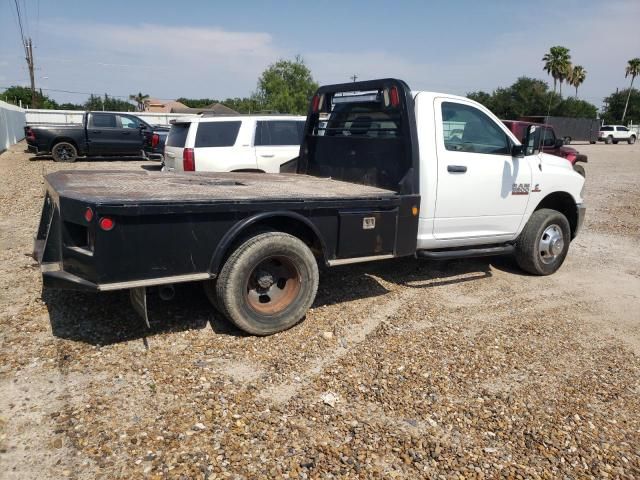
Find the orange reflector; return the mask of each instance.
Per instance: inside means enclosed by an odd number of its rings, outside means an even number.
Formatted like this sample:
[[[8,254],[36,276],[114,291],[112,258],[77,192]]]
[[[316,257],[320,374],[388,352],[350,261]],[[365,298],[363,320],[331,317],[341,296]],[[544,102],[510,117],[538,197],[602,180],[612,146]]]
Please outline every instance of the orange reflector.
[[[419,212],[419,210],[417,206],[413,206],[412,209],[412,214],[413,216],[417,216]]]
[[[115,224],[114,220],[108,217],[102,217],[99,222],[99,225],[101,229],[105,231],[109,231],[113,229],[115,225]]]

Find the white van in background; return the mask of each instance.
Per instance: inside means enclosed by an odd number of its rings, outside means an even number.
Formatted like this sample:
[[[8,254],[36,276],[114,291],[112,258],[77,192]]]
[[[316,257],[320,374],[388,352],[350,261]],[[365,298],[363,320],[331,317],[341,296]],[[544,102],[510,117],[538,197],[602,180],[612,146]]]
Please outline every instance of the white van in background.
[[[164,171],[203,171],[220,172],[243,171],[274,173],[279,173],[280,165],[298,156],[303,134],[306,117],[287,115],[239,115],[235,116],[205,116],[176,120],[172,125],[164,149]]]

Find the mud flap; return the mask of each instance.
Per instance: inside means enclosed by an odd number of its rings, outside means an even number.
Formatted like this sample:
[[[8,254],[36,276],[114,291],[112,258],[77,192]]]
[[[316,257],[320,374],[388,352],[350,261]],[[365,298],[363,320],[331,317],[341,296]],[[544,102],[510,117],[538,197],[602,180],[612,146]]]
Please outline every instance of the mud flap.
[[[133,307],[138,314],[142,317],[145,322],[147,327],[150,328],[148,316],[147,306],[146,287],[138,287],[134,288],[130,288],[130,300]]]

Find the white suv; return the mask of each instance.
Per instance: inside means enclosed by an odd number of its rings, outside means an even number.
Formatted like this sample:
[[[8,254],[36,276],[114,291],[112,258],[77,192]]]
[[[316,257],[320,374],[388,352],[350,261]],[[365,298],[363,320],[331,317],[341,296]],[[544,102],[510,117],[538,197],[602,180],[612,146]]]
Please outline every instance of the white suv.
[[[600,129],[598,139],[599,141],[603,141],[608,144],[612,143],[616,144],[620,141],[626,141],[630,144],[635,143],[636,139],[636,134],[625,126],[617,125],[603,125]]]
[[[280,165],[298,156],[303,134],[306,117],[286,115],[240,115],[226,116],[185,118],[174,122],[168,135],[164,151],[164,171],[207,171],[220,172],[243,171],[274,173],[280,172]]]

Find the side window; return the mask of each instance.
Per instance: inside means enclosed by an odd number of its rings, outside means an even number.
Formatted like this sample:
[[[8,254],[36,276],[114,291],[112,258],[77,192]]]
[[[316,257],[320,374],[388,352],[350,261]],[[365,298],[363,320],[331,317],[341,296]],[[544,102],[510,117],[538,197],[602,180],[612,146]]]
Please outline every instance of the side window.
[[[442,102],[442,116],[444,143],[447,150],[453,151],[492,154],[511,154],[511,146],[507,135],[494,121],[483,112],[472,106],[450,102]]]
[[[302,131],[304,127],[304,122],[297,121],[266,120],[268,121],[258,121],[256,127],[255,146],[300,146],[302,139]]]
[[[221,121],[217,122],[200,122],[197,129],[195,143],[195,148],[210,147],[229,147],[234,145],[241,125],[241,121]]]
[[[119,120],[121,125],[121,128],[132,129],[138,129],[141,125],[139,121],[135,118],[126,116],[118,115]]]
[[[90,119],[90,126],[96,128],[117,128],[116,120],[116,116],[114,114],[110,114],[92,113]]]
[[[617,127],[618,132],[619,131],[626,132],[630,131],[625,127]]]
[[[554,147],[555,145],[556,138],[555,137],[554,131],[548,128],[544,128],[543,131],[544,131],[543,144],[544,147]]]

